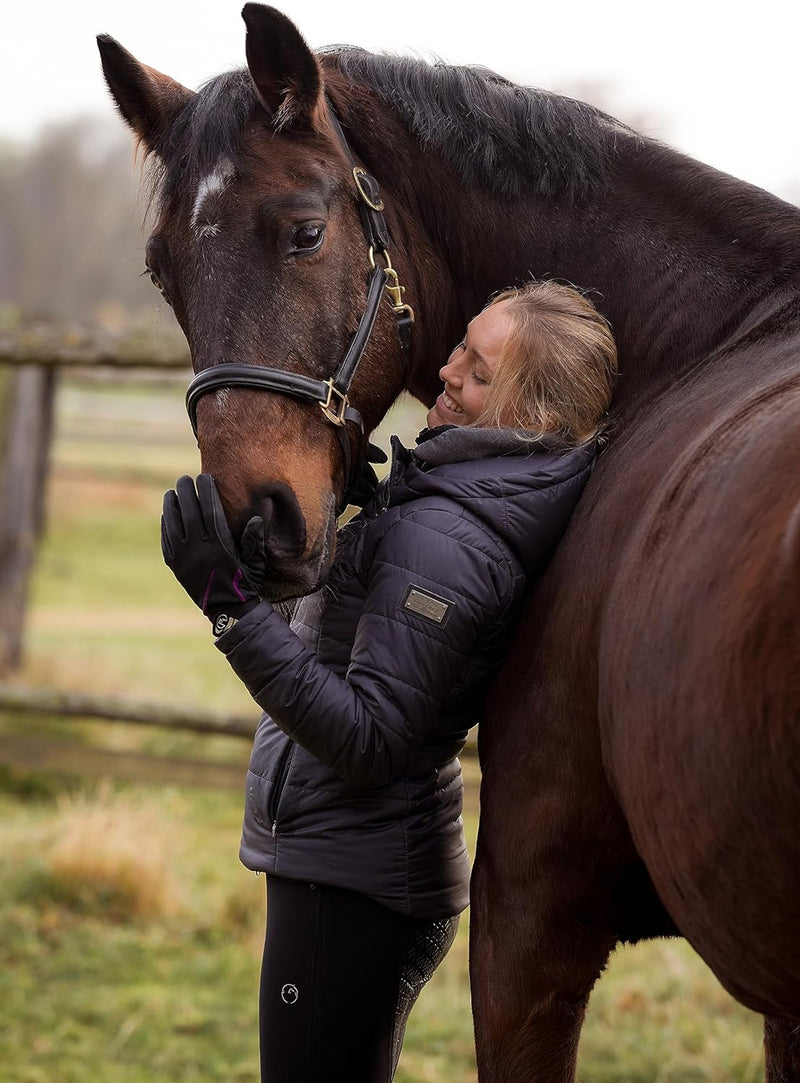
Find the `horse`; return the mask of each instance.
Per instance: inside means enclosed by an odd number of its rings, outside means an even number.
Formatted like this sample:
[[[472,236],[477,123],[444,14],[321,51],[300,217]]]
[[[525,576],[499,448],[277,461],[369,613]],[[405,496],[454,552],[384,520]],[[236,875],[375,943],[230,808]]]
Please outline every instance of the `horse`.
[[[800,1078],[800,620],[800,486],[793,456],[800,434],[800,210],[643,136],[589,105],[506,81],[493,73],[338,47],[312,53],[291,20],[270,7],[245,5],[247,67],[212,79],[196,93],[141,63],[107,35],[98,39],[105,77],[120,112],[152,163],[156,224],[146,246],[146,265],[187,336],[200,389],[192,405],[203,470],[213,474],[235,529],[258,513],[268,522],[270,573],[264,595],[280,601],[324,584],[334,550],[337,513],[369,433],[403,389],[430,405],[438,392],[437,368],[462,327],[494,290],[535,277],[558,277],[590,290],[616,335],[621,365],[608,441],[563,541],[533,589],[480,727],[481,817],[472,886],[471,976],[479,1077],[483,1083],[573,1081],[578,1039],[590,991],[617,943],[664,935],[683,935],[735,998],[764,1016],[766,1079],[772,1083]],[[355,337],[362,349],[357,369],[337,384]],[[277,375],[243,384],[225,376],[232,368]],[[415,317],[409,344],[396,331],[409,308]],[[390,299],[374,308],[376,265]],[[326,383],[326,401],[308,391]]]

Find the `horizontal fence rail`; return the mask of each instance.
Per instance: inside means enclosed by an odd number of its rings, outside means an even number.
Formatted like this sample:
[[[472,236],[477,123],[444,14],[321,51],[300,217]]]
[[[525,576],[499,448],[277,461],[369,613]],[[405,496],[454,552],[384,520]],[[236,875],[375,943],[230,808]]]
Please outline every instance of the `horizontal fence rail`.
[[[81,327],[56,327],[37,324],[7,329],[0,328],[0,365],[16,367],[30,365],[87,368],[102,367],[131,369],[192,370],[187,345],[171,335],[160,336],[139,333],[119,335]]]
[[[111,778],[157,785],[221,788],[241,791],[245,781],[247,756],[239,764],[195,759],[179,759],[175,757],[95,747],[41,735],[31,736],[0,733],[0,763],[7,768],[37,775],[77,776],[81,778]]]
[[[59,717],[127,723],[166,729],[183,729],[201,734],[230,736],[252,739],[260,716],[259,709],[254,708],[253,716],[231,715],[112,696],[103,696],[11,685],[0,685],[0,713],[28,714],[43,717]],[[472,735],[460,756],[467,758],[475,757],[478,751]]]
[[[256,707],[251,717],[221,714],[188,708],[176,707],[159,703],[130,700],[122,697],[99,696],[55,690],[1,685],[0,690],[0,711],[46,716],[103,720],[172,729],[183,729],[202,734],[224,735],[252,739],[260,716]]]

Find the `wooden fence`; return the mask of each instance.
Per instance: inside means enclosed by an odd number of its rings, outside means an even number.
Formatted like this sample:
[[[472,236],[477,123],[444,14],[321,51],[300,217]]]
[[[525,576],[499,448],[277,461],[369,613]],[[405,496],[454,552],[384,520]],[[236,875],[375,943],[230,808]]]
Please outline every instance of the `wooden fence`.
[[[35,366],[49,368],[90,368],[105,367],[113,370],[132,369],[164,371],[184,370],[188,375],[191,367],[188,349],[177,339],[166,337],[162,339],[140,334],[116,335],[82,327],[55,327],[45,324],[34,324],[19,328],[0,329],[0,366],[22,367]]]
[[[254,706],[251,716],[228,715],[194,709],[117,697],[90,695],[54,690],[10,685],[0,685],[0,711],[10,711],[17,715],[105,720],[170,729],[181,729],[200,734],[229,736],[252,739],[258,715],[258,708]]]
[[[121,337],[85,329],[36,325],[0,330],[0,599],[0,675],[8,677],[19,667],[22,655],[29,582],[44,521],[44,494],[50,463],[55,395],[59,370],[67,368],[83,374],[105,375],[124,372],[124,380],[172,374],[186,383],[191,372],[187,347],[170,339],[152,340],[138,335]],[[242,765],[169,759],[69,742],[48,735],[10,732],[0,733],[0,762],[11,767],[85,774],[111,774],[123,777],[201,784],[242,785]],[[25,688],[8,684],[0,686],[0,713],[48,718],[95,719],[251,739],[257,716],[238,718],[107,697],[78,695],[53,689]]]
[[[196,734],[242,738],[247,740],[235,762],[196,758],[184,759],[129,750],[109,749],[89,743],[78,743],[50,733],[0,732],[0,763],[11,769],[46,774],[75,774],[85,776],[105,776],[173,785],[206,786],[241,789],[245,775],[246,749],[252,739],[258,715],[256,706],[250,716],[227,715],[117,697],[87,695],[48,689],[0,685],[0,713],[49,719],[100,720],[172,730],[185,730]]]
[[[149,339],[140,335],[116,336],[82,328],[57,328],[39,324],[0,331],[0,599],[0,676],[13,672],[20,665],[30,576],[44,521],[44,494],[49,467],[57,373],[63,368],[97,373],[124,370],[125,378],[143,372],[163,374],[183,370],[187,383],[191,369],[187,347],[172,339]]]

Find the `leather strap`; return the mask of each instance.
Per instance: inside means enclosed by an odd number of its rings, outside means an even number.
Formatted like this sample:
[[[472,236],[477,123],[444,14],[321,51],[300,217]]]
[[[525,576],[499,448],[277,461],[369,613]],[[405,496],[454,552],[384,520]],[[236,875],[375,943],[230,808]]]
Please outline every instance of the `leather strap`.
[[[377,180],[356,163],[336,113],[329,99],[326,100],[331,127],[350,166],[359,193],[358,208],[365,237],[369,245],[379,252],[386,252],[390,244],[390,236],[383,212],[383,204]]]
[[[386,273],[382,267],[376,266],[370,271],[365,308],[360,319],[356,332],[333,378],[333,386],[341,393],[346,395],[375,324],[386,280]]]
[[[245,364],[223,363],[197,373],[189,384],[186,395],[186,407],[195,437],[197,437],[197,404],[200,398],[213,391],[229,387],[242,387],[255,390],[274,391],[324,404],[329,399],[329,382],[285,370]],[[366,305],[355,334],[331,382],[333,387],[342,397],[346,397],[356,369],[375,323],[386,278],[383,268],[377,266],[370,272]],[[363,422],[358,411],[347,405],[342,414],[343,421],[355,421],[363,433]]]

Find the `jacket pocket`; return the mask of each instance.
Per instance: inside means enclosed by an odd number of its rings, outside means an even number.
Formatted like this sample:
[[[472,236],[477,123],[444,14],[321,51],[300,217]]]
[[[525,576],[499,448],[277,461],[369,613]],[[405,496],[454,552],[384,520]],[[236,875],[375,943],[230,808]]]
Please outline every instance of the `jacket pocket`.
[[[268,804],[268,812],[273,837],[277,836],[280,803],[291,767],[296,746],[293,741],[287,740],[287,744],[281,755],[276,768]]]
[[[249,764],[249,775],[260,780],[257,786],[248,783],[248,802],[252,816],[261,827],[271,829],[273,834],[279,806],[286,784],[296,746],[292,740],[278,728],[269,716],[264,715],[257,729]]]

